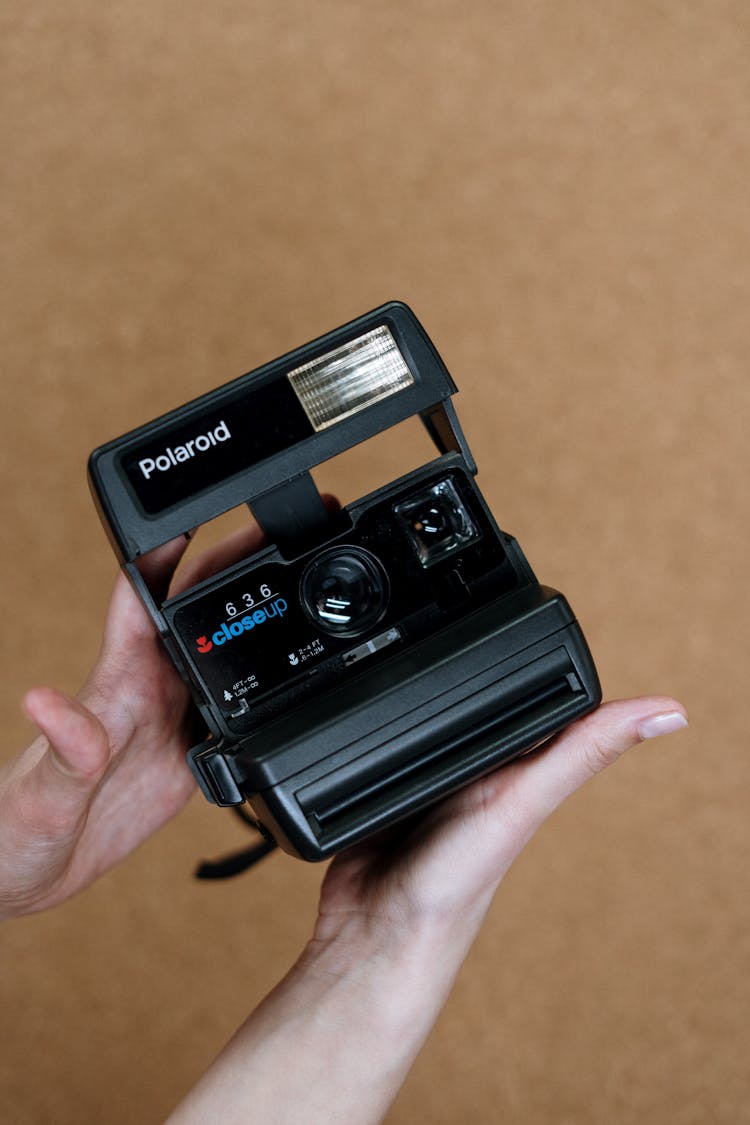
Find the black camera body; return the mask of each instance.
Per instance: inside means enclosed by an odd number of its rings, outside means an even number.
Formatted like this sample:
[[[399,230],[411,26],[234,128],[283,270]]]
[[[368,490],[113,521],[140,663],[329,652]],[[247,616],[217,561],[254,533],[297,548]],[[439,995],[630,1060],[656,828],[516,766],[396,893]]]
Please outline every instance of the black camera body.
[[[222,806],[249,803],[260,829],[288,852],[309,860],[322,859],[418,811],[538,744],[599,704],[601,692],[586,641],[563,595],[539,585],[515,540],[498,528],[474,481],[476,468],[450,401],[456,388],[424,330],[407,306],[394,301],[94,451],[88,466],[92,491],[118,557],[143,600],[205,722],[208,737],[188,753],[189,764],[206,798]],[[149,588],[137,563],[144,553],[245,502],[265,532],[266,547],[167,601]],[[437,447],[437,458],[339,511],[324,504],[309,472],[314,466],[414,414],[419,416]]]

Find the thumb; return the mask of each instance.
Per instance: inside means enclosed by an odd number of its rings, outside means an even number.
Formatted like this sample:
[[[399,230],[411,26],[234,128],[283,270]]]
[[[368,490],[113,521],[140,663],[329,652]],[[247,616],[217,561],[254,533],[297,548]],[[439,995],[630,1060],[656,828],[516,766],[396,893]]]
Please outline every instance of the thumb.
[[[23,702],[25,712],[43,733],[4,772],[0,786],[0,918],[39,909],[56,901],[54,895],[74,857],[76,846],[86,825],[93,796],[106,770],[109,758],[109,745],[107,735],[100,721],[79,702],[49,688],[37,688],[28,693]]]
[[[55,807],[54,822],[63,824],[71,818],[75,820],[85,811],[91,794],[101,779],[109,761],[109,740],[101,721],[79,701],[51,688],[37,688],[28,692],[23,701],[24,711],[45,737],[44,741],[38,740],[22,757],[20,763],[22,774],[19,795],[23,803],[25,816],[42,827]]]

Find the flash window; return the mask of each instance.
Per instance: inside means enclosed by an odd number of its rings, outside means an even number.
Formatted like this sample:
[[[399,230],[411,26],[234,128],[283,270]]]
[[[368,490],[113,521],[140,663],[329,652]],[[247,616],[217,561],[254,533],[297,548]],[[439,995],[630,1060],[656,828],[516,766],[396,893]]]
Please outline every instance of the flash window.
[[[414,379],[389,329],[383,325],[326,354],[291,371],[288,378],[315,431],[320,431],[343,419],[359,412],[379,401],[412,385]]]

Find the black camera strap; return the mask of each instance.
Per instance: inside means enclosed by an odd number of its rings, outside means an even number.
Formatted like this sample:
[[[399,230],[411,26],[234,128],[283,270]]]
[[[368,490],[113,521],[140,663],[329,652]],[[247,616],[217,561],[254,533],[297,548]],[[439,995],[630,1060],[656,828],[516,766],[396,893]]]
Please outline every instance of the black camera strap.
[[[203,861],[197,866],[194,872],[194,877],[203,880],[216,880],[229,878],[240,874],[254,866],[278,847],[275,841],[262,835],[256,823],[241,807],[235,806],[233,811],[243,822],[256,831],[261,838],[259,842],[251,846],[215,860]]]

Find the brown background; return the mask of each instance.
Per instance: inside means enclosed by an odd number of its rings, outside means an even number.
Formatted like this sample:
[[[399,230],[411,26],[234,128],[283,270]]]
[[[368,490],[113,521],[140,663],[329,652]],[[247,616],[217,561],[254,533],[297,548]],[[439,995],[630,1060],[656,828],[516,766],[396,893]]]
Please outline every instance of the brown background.
[[[75,691],[94,655],[115,565],[85,490],[84,461],[91,447],[394,296],[412,303],[460,384],[459,410],[480,466],[480,482],[502,526],[516,533],[541,578],[567,592],[587,631],[608,696],[652,690],[676,693],[691,709],[692,731],[640,749],[568,803],[530,845],[507,879],[448,1006],[387,1121],[656,1124],[748,1122],[747,665],[747,460],[750,275],[750,10],[745,2],[452,2],[114,3],[16,3],[3,13],[6,285],[2,424],[4,713],[8,755],[31,735],[16,703],[25,687],[45,681]],[[245,841],[233,819],[197,799],[180,818],[82,897],[55,912],[4,926],[2,933],[2,1118],[14,1124],[158,1121],[294,957],[310,929],[321,871],[278,854],[245,880],[216,886],[191,882],[193,860]],[[348,496],[398,469],[399,448],[391,443],[331,480]]]

